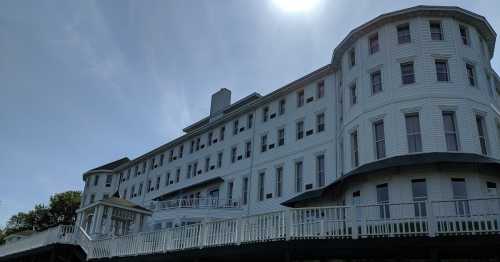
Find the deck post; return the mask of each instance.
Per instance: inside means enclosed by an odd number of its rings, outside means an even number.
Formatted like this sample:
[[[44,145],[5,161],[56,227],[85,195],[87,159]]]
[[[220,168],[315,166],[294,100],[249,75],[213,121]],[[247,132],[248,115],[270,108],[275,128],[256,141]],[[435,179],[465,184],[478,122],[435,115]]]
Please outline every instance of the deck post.
[[[285,234],[285,238],[287,241],[291,239],[292,231],[291,221],[292,221],[291,217],[292,215],[290,209],[286,209],[284,212],[284,220]]]
[[[349,213],[348,214],[350,217],[351,227],[352,233],[351,231],[352,237],[352,239],[358,239],[359,237],[358,227],[357,214],[358,210],[356,209],[360,208],[355,205],[352,205]],[[349,210],[348,208],[347,210]]]
[[[433,237],[436,236],[436,221],[433,207],[432,203],[433,203],[432,201],[428,201],[426,202],[427,212],[428,230],[428,233],[429,237]]]

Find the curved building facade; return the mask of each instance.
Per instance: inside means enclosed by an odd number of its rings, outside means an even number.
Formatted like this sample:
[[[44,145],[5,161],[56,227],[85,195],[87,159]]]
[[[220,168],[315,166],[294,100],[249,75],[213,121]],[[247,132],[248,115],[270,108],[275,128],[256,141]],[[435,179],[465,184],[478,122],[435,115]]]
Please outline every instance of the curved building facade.
[[[334,258],[326,250],[335,247],[339,258],[364,258],[352,247],[366,245],[366,255],[387,243],[402,244],[396,237],[431,240],[425,248],[441,249],[446,254],[453,251],[452,241],[465,241],[463,252],[472,250],[470,235],[491,235],[493,239],[479,239],[487,258],[498,257],[500,223],[500,78],[491,66],[497,34],[484,17],[457,7],[417,6],[379,16],[351,31],[335,49],[330,63],[266,95],[255,93],[232,103],[230,90],[222,89],[212,96],[210,115],[183,129],[183,135],[132,160],[125,158],[88,171],[84,175],[85,186],[76,224],[78,242],[91,259],[167,253],[177,259],[175,252],[212,247],[229,247],[228,256],[247,250],[249,259],[257,257],[253,245],[277,251],[276,256],[282,258],[280,250],[296,251],[297,258]],[[419,258],[421,252],[409,242],[397,256]],[[391,238],[386,242],[364,242],[360,239]],[[459,236],[458,240],[445,237]]]

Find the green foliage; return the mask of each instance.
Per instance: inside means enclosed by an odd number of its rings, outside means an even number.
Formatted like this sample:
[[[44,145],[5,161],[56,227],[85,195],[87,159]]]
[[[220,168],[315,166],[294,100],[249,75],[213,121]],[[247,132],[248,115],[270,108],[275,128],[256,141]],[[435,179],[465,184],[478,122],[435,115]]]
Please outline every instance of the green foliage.
[[[51,196],[48,207],[42,204],[36,204],[33,209],[27,212],[20,212],[10,217],[4,230],[0,230],[0,243],[2,243],[3,238],[11,234],[29,230],[41,231],[46,229],[46,228],[60,224],[71,224],[75,222],[76,218],[76,214],[75,212],[78,208],[80,204],[80,192],[76,191],[69,191],[65,192],[59,193]]]

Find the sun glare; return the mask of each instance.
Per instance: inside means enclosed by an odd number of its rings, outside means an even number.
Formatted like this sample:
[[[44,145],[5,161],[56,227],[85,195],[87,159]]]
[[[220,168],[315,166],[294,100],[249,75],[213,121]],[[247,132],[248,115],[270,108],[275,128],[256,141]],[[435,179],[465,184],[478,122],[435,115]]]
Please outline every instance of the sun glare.
[[[286,12],[294,13],[301,12],[307,12],[311,10],[318,4],[319,0],[273,0],[273,2],[277,7]]]

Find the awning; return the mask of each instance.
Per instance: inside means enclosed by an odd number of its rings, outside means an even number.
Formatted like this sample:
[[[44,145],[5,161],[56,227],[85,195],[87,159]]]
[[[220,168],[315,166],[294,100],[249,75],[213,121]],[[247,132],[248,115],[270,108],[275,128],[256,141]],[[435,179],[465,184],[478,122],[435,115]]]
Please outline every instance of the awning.
[[[312,191],[305,192],[286,201],[280,204],[288,207],[292,207],[301,202],[322,198],[325,192],[333,190],[341,184],[346,182],[351,179],[362,175],[391,168],[406,167],[421,165],[428,165],[444,163],[457,164],[475,164],[479,168],[496,168],[496,170],[500,170],[500,161],[486,156],[476,154],[466,153],[433,152],[435,153],[427,153],[411,154],[386,158],[381,160],[368,163],[359,167],[344,175],[325,187]]]
[[[158,201],[166,200],[167,199],[179,193],[191,190],[192,189],[199,187],[203,187],[208,185],[211,184],[223,182],[224,180],[219,176],[220,177],[215,177],[210,179],[201,181],[196,183],[194,183],[185,187],[180,188],[169,192],[153,199],[153,200]]]

